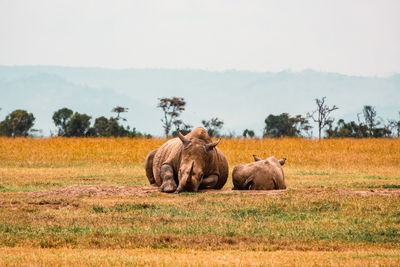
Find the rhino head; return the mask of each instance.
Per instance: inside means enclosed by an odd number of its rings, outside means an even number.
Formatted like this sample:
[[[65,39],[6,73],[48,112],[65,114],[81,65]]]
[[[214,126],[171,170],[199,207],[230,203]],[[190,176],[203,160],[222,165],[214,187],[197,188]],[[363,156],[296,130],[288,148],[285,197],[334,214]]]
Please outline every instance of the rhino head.
[[[205,144],[203,140],[193,138],[189,140],[178,131],[178,136],[181,141],[183,145],[183,149],[181,155],[181,159],[180,166],[178,174],[179,185],[175,193],[179,193],[184,191],[191,192],[198,192],[199,187],[203,180],[205,175],[208,175],[207,170],[207,166],[209,162],[211,155],[212,150],[216,147],[220,140],[212,143]]]

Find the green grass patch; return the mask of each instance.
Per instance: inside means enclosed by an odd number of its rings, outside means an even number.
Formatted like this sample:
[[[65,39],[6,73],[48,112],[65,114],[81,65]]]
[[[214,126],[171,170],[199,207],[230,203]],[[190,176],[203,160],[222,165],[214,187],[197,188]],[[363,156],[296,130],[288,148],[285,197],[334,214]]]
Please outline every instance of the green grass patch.
[[[9,192],[32,192],[41,190],[39,188],[29,187],[9,187],[2,185],[0,185],[0,192],[4,192],[2,193]]]
[[[123,202],[106,205],[101,203],[85,205],[85,199],[73,199],[78,205],[68,205],[61,201],[52,200],[34,203],[35,213],[30,213],[21,209],[15,210],[0,207],[0,245],[17,246],[27,242],[39,247],[139,247],[143,246],[168,247],[187,247],[195,240],[203,240],[195,246],[206,247],[235,246],[241,242],[256,244],[260,242],[267,247],[273,244],[300,244],[312,247],[316,241],[374,244],[390,244],[395,245],[400,243],[400,222],[398,218],[398,198],[371,197],[367,198],[358,196],[340,197],[333,195],[302,195],[302,192],[292,192],[290,196],[270,199],[264,196],[238,195],[230,196],[198,194],[195,199],[190,195],[172,197],[164,195],[158,195],[162,203],[155,201],[143,202],[147,197],[129,199],[130,202]],[[32,226],[32,216],[38,218]],[[221,238],[227,238],[225,243],[221,243]],[[24,205],[24,201],[13,205]]]
[[[400,185],[396,184],[386,184],[382,186],[384,189],[392,189],[390,188],[396,189],[400,189]]]
[[[115,204],[114,206],[108,207],[98,204],[92,206],[92,211],[95,213],[106,213],[104,214],[113,213],[121,213],[132,212],[141,211],[146,209],[155,210],[159,208],[156,205],[143,203],[144,204],[129,204],[123,203],[121,204]]]
[[[306,171],[300,170],[302,171],[298,171],[297,170],[296,175],[304,175],[319,176],[323,176],[334,175],[335,173],[328,172],[322,171]]]
[[[369,175],[371,176],[366,176],[362,177],[365,179],[372,180],[386,180],[399,179],[399,177],[393,177],[381,176],[377,176],[371,175],[373,176]]]

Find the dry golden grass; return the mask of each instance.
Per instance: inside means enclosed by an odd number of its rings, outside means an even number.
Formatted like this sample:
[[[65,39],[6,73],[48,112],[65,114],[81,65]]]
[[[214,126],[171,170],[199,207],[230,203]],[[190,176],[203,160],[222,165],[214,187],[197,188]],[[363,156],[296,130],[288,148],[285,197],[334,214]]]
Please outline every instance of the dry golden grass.
[[[166,140],[162,139],[141,139],[119,138],[53,138],[35,139],[17,138],[13,139],[7,138],[0,138],[0,159],[3,163],[18,164],[26,166],[41,164],[45,166],[55,167],[81,163],[116,163],[121,164],[128,163],[142,163],[148,152],[153,149],[161,145]]]
[[[271,155],[288,158],[284,167],[288,190],[261,194],[245,194],[229,193],[232,183],[230,177],[223,192],[171,195],[152,193],[145,195],[117,195],[103,196],[50,194],[39,197],[28,192],[58,189],[73,185],[92,185],[135,186],[148,185],[143,166],[147,153],[163,144],[166,139],[88,138],[50,138],[46,139],[0,138],[0,265],[176,265],[222,265],[398,265],[400,254],[400,139],[333,139],[320,141],[301,139],[224,139],[218,146],[227,156],[231,171],[235,164],[251,162],[253,153],[265,158]]]
[[[256,154],[262,157],[267,157],[271,155],[288,158],[288,164],[293,167],[308,167],[324,169],[346,170],[377,169],[391,169],[398,170],[400,165],[400,139],[335,139],[319,140],[281,138],[283,139],[224,139],[218,147],[224,152],[228,159],[230,165],[252,161],[251,154]],[[164,143],[165,139],[91,138],[57,138],[35,139],[17,138],[13,139],[5,138],[0,138],[0,159],[1,163],[17,164],[25,166],[41,164],[45,166],[63,166],[73,163],[114,163],[125,164],[138,163],[142,164],[148,152]]]
[[[202,250],[138,249],[131,250],[127,249],[110,250],[92,249],[75,250],[73,249],[47,249],[13,248],[0,248],[0,266],[18,266],[22,265],[37,266],[136,266],[244,266],[367,266],[400,266],[400,251],[387,249],[374,251],[360,250],[341,252],[299,251],[252,251],[228,250],[206,251]]]
[[[91,184],[95,183],[114,184],[134,184],[143,185],[147,184],[143,169],[144,160],[148,152],[164,143],[166,139],[90,138],[48,138],[44,139],[8,138],[0,138],[0,183],[7,184],[12,188],[24,187],[25,191],[75,184]],[[281,139],[224,139],[219,146],[227,157],[231,170],[235,164],[245,163],[252,161],[252,154],[256,154],[262,157],[273,155],[277,157],[287,157],[285,171],[292,188],[298,185],[307,186],[337,186],[347,187],[349,183],[362,185],[373,180],[375,185],[393,183],[400,175],[400,139],[340,139],[316,140],[283,138]],[[230,178],[226,187],[232,187]],[[316,181],[315,176],[321,178]]]

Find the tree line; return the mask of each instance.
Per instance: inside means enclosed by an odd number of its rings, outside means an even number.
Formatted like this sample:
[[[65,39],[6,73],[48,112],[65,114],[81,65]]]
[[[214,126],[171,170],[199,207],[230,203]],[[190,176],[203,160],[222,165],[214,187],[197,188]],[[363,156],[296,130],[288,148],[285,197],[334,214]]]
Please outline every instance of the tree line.
[[[316,122],[318,133],[318,138],[322,139],[324,131],[327,138],[344,137],[360,138],[367,137],[400,137],[400,116],[398,121],[392,120],[385,121],[378,117],[374,107],[370,105],[363,106],[362,111],[357,114],[358,122],[353,121],[347,122],[340,118],[334,126],[335,119],[330,116],[332,112],[340,108],[335,105],[329,107],[326,103],[326,97],[319,98],[315,99],[316,109],[304,115],[298,115],[292,116],[288,113],[284,113],[277,115],[269,114],[265,120],[265,126],[263,132],[263,137],[269,137],[273,138],[280,137],[306,137],[311,138],[313,135],[312,131],[313,127],[310,123],[310,121]],[[184,133],[189,132],[193,127],[189,124],[184,122],[179,118],[181,114],[185,109],[186,103],[183,98],[176,97],[170,98],[160,98],[158,107],[162,108],[163,114],[162,122],[166,137],[171,135],[175,137],[178,130]],[[220,131],[225,122],[218,118],[212,118],[209,120],[202,120],[203,127],[206,129],[211,137],[217,137],[221,136]],[[241,135],[245,138],[252,138],[256,135],[253,130],[245,129]]]
[[[102,116],[95,119],[93,125],[91,125],[91,121],[92,117],[84,113],[75,112],[68,108],[61,108],[53,113],[52,119],[56,127],[56,133],[52,133],[51,135],[66,137],[151,137],[151,135],[139,133],[135,128],[130,129],[130,126],[123,126],[120,121],[126,121],[126,119],[121,116],[121,113],[127,112],[128,108],[117,106],[110,111],[117,114],[108,118]],[[8,114],[4,120],[0,122],[0,136],[17,137],[26,137],[31,135],[38,130],[32,128],[36,119],[33,114],[26,111],[18,109]]]
[[[279,115],[269,115],[265,120],[264,137],[281,137],[285,136],[296,137],[311,137],[313,128],[310,124],[310,120],[314,121],[317,125],[318,134],[318,138],[321,139],[324,131],[327,138],[365,138],[372,137],[376,138],[385,137],[400,137],[400,111],[399,114],[399,120],[384,120],[378,116],[374,106],[368,105],[363,106],[361,112],[357,114],[357,121],[351,121],[347,122],[341,118],[335,123],[335,119],[329,116],[331,113],[339,108],[335,105],[331,107],[325,104],[326,97],[321,99],[315,99],[317,107],[314,111],[307,113],[306,116],[298,115],[292,117],[287,113],[283,113]]]
[[[326,96],[319,99],[315,99],[316,109],[304,115],[298,115],[292,116],[286,112],[278,115],[270,114],[266,117],[263,132],[263,137],[306,137],[310,139],[313,135],[311,121],[317,125],[319,140],[324,136],[328,138],[359,138],[372,137],[376,138],[383,137],[400,137],[400,111],[398,120],[384,120],[378,116],[374,106],[368,105],[363,106],[361,112],[357,114],[357,121],[351,121],[347,122],[342,119],[338,120],[335,126],[335,119],[331,117],[331,113],[338,109],[336,105],[330,106],[326,105]],[[110,111],[116,115],[109,118],[102,116],[95,119],[91,126],[92,117],[86,114],[77,112],[65,107],[54,112],[52,118],[57,130],[53,135],[68,137],[151,137],[151,135],[139,132],[129,126],[124,126],[121,122],[126,120],[121,114],[128,112],[128,108],[117,106]],[[160,98],[157,107],[161,109],[163,113],[161,121],[165,137],[176,136],[179,131],[186,135],[194,127],[180,118],[186,107],[186,101],[181,97],[171,97],[169,98]],[[25,137],[33,135],[37,130],[33,128],[35,120],[34,115],[24,110],[18,109],[7,115],[4,120],[0,122],[0,136],[16,137],[21,136]],[[208,132],[211,137],[222,137],[221,131],[225,121],[215,117],[210,119],[201,121],[202,125]],[[245,138],[251,138],[255,137],[254,131],[246,128],[241,135]],[[228,134],[227,137],[235,137],[235,134]]]
[[[115,115],[117,116],[108,118],[102,116],[95,119],[93,126],[90,125],[91,117],[86,114],[75,112],[67,108],[60,109],[54,113],[52,118],[54,123],[57,128],[57,135],[65,137],[115,137],[152,137],[138,132],[137,132],[135,128],[130,129],[130,126],[124,126],[119,122],[127,120],[121,116],[121,113],[127,112],[128,108],[117,106],[110,111],[117,114]]]

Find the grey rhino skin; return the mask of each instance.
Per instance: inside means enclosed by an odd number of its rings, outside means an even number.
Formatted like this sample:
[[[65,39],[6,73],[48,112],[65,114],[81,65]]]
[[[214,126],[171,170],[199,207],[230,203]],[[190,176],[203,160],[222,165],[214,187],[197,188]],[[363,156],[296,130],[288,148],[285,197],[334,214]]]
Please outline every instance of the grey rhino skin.
[[[226,159],[222,152],[216,147],[219,141],[213,143],[206,130],[202,127],[198,127],[185,136],[178,132],[178,138],[171,139],[165,143],[159,148],[152,151],[147,155],[145,163],[146,174],[151,185],[159,186],[162,192],[173,192],[177,193],[185,191],[190,192],[196,192],[200,189],[221,189],[226,183],[228,176],[228,164]]]
[[[257,156],[253,155],[255,162],[243,165],[238,165],[234,167],[232,175],[233,182],[234,186],[233,190],[267,190],[282,189],[286,189],[284,174],[282,166],[285,162],[287,158],[283,158],[279,161],[273,156],[263,160]]]

